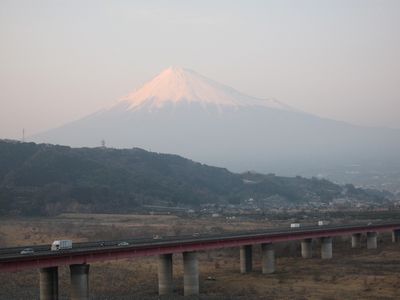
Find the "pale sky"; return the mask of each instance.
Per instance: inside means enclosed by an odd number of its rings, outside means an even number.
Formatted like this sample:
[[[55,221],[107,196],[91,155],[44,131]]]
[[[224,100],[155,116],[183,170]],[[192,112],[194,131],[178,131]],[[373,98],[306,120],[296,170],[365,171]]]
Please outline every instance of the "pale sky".
[[[108,1],[62,0],[40,1],[0,0],[0,138],[20,138],[23,127],[30,135],[77,119],[110,104],[137,88],[164,69],[172,65],[186,67],[252,96],[263,98],[275,98],[297,108],[317,115],[360,125],[400,128],[400,1],[381,0],[249,1]]]

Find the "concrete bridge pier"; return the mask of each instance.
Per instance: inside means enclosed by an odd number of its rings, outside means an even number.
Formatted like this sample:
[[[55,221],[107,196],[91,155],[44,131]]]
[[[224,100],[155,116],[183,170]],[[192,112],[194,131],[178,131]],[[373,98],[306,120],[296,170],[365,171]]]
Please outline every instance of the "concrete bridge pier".
[[[40,284],[40,300],[58,300],[58,267],[48,267],[46,268],[41,268],[39,272]]]
[[[312,239],[310,238],[308,238],[301,241],[301,254],[303,258],[312,258]]]
[[[392,242],[396,243],[399,242],[400,242],[400,230],[393,230],[392,233]]]
[[[195,252],[183,252],[184,274],[184,296],[197,295],[199,295],[199,273],[198,266],[197,253]]]
[[[321,240],[321,258],[324,259],[331,259],[332,257],[332,237],[322,237]]]
[[[375,232],[367,232],[367,249],[376,249],[377,247],[377,233]]]
[[[271,243],[261,244],[262,264],[262,273],[265,274],[271,274],[275,272],[275,254],[273,246]]]
[[[240,246],[240,272],[243,274],[247,273],[252,271],[252,246],[250,245]]]
[[[158,260],[158,279],[159,295],[165,295],[172,294],[173,290],[173,265],[172,254],[160,254]]]
[[[351,247],[354,248],[360,248],[361,246],[361,237],[362,237],[361,233],[354,233],[356,234],[352,234],[351,243]]]
[[[71,291],[70,300],[89,300],[89,264],[75,264],[70,266]]]

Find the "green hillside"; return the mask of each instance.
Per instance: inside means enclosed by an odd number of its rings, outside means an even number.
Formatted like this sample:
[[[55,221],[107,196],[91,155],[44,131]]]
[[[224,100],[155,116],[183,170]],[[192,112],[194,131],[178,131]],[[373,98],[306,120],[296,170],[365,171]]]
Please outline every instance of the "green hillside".
[[[301,202],[313,200],[328,201],[341,196],[344,190],[356,199],[364,199],[370,201],[385,201],[384,194],[357,189],[352,186],[346,188],[324,180],[295,177],[291,178],[251,173],[235,174],[223,168],[212,167],[189,160],[176,155],[160,154],[139,149],[79,148],[44,144],[26,143],[4,140],[0,140],[0,215],[51,215],[63,212],[130,212],[143,209],[143,205],[182,206],[195,207],[205,203],[229,203],[236,204],[248,198],[263,199],[276,195],[288,202]]]

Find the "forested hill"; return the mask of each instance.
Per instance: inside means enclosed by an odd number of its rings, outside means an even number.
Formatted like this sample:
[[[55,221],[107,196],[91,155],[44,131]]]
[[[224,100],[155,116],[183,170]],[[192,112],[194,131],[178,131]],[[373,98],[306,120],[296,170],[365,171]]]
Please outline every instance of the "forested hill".
[[[27,215],[51,215],[63,212],[129,212],[141,210],[144,205],[179,206],[194,207],[206,203],[230,203],[237,204],[250,197],[266,201],[270,198],[278,198],[285,202],[327,201],[345,196],[367,201],[385,201],[385,194],[358,189],[350,185],[343,187],[325,180],[296,177],[292,178],[250,173],[238,174],[230,172],[226,169],[208,166],[174,155],[153,153],[141,149],[77,148],[46,144],[24,143],[0,139],[0,214]]]

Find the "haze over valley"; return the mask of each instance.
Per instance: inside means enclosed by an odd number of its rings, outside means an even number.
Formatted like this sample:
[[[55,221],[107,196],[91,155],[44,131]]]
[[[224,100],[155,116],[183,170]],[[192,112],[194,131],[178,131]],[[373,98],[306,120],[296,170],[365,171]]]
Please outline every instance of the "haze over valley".
[[[357,184],[399,192],[400,174],[394,173],[394,181],[387,181],[386,177],[398,168],[400,152],[400,130],[380,128],[363,127],[320,117],[298,110],[274,99],[260,99],[243,94],[234,89],[202,76],[194,71],[178,67],[170,67],[136,90],[107,108],[101,109],[81,119],[32,137],[33,141],[59,144],[64,145],[97,147],[103,140],[109,147],[124,148],[137,147],[163,153],[172,153],[184,156],[200,162],[227,168],[237,172],[252,170],[256,172],[325,177],[343,183],[355,182]]]
[[[178,1],[106,1],[2,0],[0,8],[0,299],[81,300],[179,300],[400,299],[400,195],[400,1],[392,0]]]

